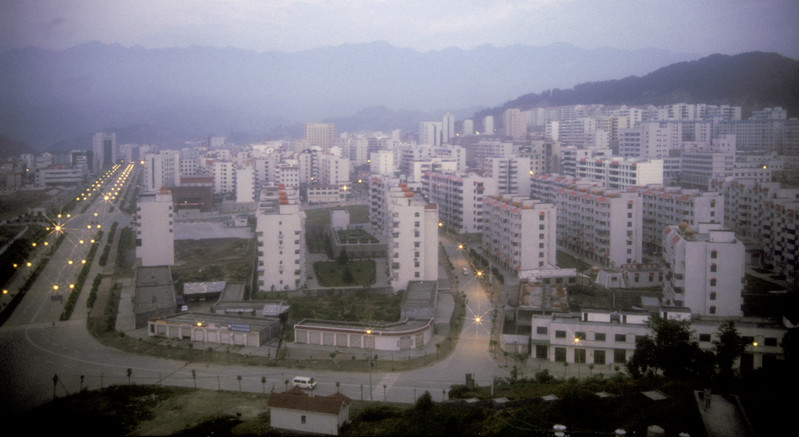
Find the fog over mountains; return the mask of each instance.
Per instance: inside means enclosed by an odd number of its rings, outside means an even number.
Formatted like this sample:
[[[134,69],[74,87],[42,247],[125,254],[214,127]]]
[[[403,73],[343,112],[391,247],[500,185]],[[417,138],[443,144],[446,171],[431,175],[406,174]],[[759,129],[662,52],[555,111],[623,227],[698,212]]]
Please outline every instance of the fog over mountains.
[[[90,146],[90,135],[101,130],[116,132],[120,142],[151,142],[169,145],[211,134],[248,140],[300,135],[302,123],[337,120],[341,131],[364,129],[393,129],[415,130],[422,119],[438,120],[448,110],[460,118],[524,95],[554,88],[570,88],[582,82],[608,80],[649,73],[663,66],[699,58],[693,54],[678,54],[656,49],[629,51],[608,48],[585,50],[564,43],[541,47],[513,46],[500,48],[486,45],[468,51],[455,48],[426,52],[394,47],[381,41],[368,44],[344,45],[297,52],[255,52],[231,48],[222,49],[202,47],[151,49],[89,43],[58,52],[31,48],[0,53],[0,135],[29,144],[37,150],[83,148]]]

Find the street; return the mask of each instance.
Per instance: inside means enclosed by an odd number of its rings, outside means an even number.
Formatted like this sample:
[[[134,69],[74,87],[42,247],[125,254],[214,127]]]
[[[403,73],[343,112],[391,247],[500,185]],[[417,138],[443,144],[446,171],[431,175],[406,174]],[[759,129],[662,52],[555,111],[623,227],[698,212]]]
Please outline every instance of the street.
[[[259,393],[266,390],[285,390],[286,380],[308,371],[284,368],[188,363],[161,357],[137,355],[105,347],[92,338],[86,329],[88,284],[84,288],[70,320],[62,322],[58,319],[64,303],[50,299],[53,284],[71,280],[74,271],[67,262],[85,256],[89,244],[80,244],[80,239],[90,238],[95,229],[89,229],[87,223],[97,220],[106,231],[116,220],[122,228],[129,223],[129,218],[120,212],[108,213],[109,206],[101,200],[96,200],[87,213],[71,218],[69,237],[53,256],[45,271],[0,331],[0,356],[4,371],[0,381],[0,410],[4,416],[11,417],[50,400],[55,396],[63,396],[84,389],[96,389],[116,384],[157,384],[218,390],[241,390]],[[489,350],[492,306],[472,267],[467,277],[461,273],[467,262],[465,254],[449,236],[442,232],[441,240],[450,255],[459,288],[467,297],[466,315],[455,350],[448,357],[425,368],[405,371],[369,373],[313,370],[313,376],[318,382],[317,393],[330,394],[337,390],[354,399],[411,403],[427,390],[437,402],[446,398],[446,393],[453,384],[464,384],[466,374],[472,374],[476,384],[483,386],[491,385],[494,377],[505,377],[509,374],[494,361]],[[89,279],[101,270],[95,261]]]

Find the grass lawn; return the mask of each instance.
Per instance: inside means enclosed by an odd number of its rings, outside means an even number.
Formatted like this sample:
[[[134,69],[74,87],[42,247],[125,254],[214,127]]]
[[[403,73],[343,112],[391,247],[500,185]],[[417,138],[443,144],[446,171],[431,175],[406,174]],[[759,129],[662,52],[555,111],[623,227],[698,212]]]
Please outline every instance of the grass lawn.
[[[397,322],[400,317],[400,309],[401,295],[387,294],[374,294],[364,290],[353,295],[335,294],[324,296],[302,297],[293,297],[289,300],[291,307],[290,320],[290,327],[292,321],[297,322],[306,318],[329,320],[337,320],[351,322]]]
[[[171,267],[173,278],[180,286],[186,282],[222,281],[247,283],[252,273],[255,258],[254,247],[255,242],[251,239],[225,238],[218,239],[196,240],[175,240],[175,265]]]
[[[318,280],[320,285],[327,287],[342,286],[359,286],[372,284],[375,280],[375,264],[373,260],[353,260],[344,265],[334,261],[322,262],[314,263],[314,271]],[[346,271],[350,272],[351,280],[347,282]]]
[[[350,212],[350,222],[354,224],[363,223],[369,223],[369,214],[368,205],[351,205],[347,206],[332,206],[328,208],[322,208],[305,210],[306,216],[306,225],[330,225],[330,211],[336,209],[344,209]]]

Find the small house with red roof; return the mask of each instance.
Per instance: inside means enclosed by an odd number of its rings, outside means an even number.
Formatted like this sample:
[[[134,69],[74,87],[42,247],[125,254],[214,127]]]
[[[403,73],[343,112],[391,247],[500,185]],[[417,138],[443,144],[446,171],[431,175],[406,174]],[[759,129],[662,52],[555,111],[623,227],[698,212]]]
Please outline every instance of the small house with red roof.
[[[268,403],[271,419],[271,427],[284,430],[329,435],[337,435],[342,425],[349,422],[349,409],[352,399],[338,392],[327,396],[316,396],[296,387],[288,391],[271,394]]]

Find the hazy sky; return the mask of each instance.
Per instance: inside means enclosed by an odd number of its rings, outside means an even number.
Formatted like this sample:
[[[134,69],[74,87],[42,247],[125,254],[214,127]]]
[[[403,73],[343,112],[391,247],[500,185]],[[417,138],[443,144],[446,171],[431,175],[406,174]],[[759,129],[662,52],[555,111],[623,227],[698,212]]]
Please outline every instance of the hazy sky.
[[[469,49],[486,43],[500,47],[515,44],[540,46],[558,42],[567,42],[582,48],[605,46],[627,49],[654,47],[680,52],[704,55],[715,53],[733,54],[756,50],[777,52],[799,60],[799,1],[795,0],[226,0],[1,0],[0,5],[0,50],[29,46],[51,49],[63,49],[90,41],[152,48],[197,45],[221,47],[229,46],[257,51],[294,51],[325,46],[383,40],[395,46],[413,48],[421,51],[438,50],[452,46]]]

